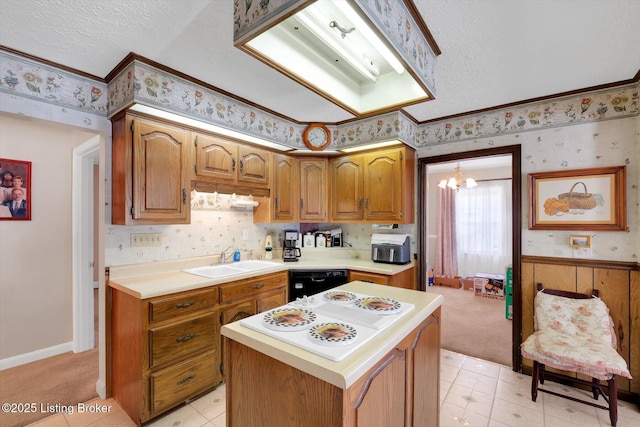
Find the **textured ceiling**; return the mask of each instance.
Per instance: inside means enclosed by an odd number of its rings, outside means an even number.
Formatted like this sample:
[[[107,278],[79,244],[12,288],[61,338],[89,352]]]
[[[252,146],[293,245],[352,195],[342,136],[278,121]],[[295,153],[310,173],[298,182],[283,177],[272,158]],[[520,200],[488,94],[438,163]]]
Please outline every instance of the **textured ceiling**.
[[[421,121],[633,78],[640,69],[640,0],[413,0],[442,51],[436,69],[436,100],[404,108],[411,116]],[[317,121],[332,123],[352,118],[348,113],[234,47],[232,41],[233,0],[0,0],[0,45],[103,78],[131,51],[300,122]]]

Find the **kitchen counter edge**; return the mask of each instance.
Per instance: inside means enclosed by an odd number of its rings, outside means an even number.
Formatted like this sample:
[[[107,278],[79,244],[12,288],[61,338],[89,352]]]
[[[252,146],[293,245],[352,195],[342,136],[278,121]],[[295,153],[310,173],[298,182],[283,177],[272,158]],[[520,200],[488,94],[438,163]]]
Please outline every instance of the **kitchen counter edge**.
[[[339,362],[333,361],[244,326],[237,322],[225,325],[221,329],[222,335],[284,363],[342,389],[347,389],[378,362],[401,341],[434,312],[445,301],[442,295],[381,285],[358,281],[354,281],[336,288],[342,290],[385,297],[412,304],[416,307],[400,321],[393,324],[351,355]]]
[[[375,263],[369,260],[359,259],[337,259],[325,258],[309,260],[301,260],[297,262],[283,262],[279,260],[271,260],[280,264],[279,266],[213,279],[186,273],[180,270],[212,264],[208,257],[133,265],[110,267],[109,286],[140,299],[144,299],[203,288],[255,277],[262,275],[292,270],[319,269],[347,269],[387,275],[393,275],[399,273],[415,266],[414,262],[402,265]]]

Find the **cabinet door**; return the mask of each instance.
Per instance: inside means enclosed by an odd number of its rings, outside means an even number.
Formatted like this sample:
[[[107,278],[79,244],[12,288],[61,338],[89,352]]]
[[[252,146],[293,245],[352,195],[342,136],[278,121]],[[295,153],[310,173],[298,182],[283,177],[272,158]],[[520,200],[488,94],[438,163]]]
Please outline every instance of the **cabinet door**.
[[[419,326],[411,348],[413,368],[412,384],[413,392],[413,425],[437,426],[439,421],[439,392],[440,370],[440,338],[441,328],[440,321],[441,309],[439,308]]]
[[[190,205],[186,185],[186,168],[188,164],[188,155],[187,132],[181,129],[141,119],[134,119],[133,127],[133,219],[168,221],[172,223],[189,223]]]
[[[296,159],[285,155],[274,155],[274,181],[272,190],[273,208],[273,220],[283,222],[298,222],[298,211],[297,207],[298,201],[298,164]]]
[[[348,156],[332,160],[331,163],[331,220],[361,220],[363,217],[363,165],[361,156]]]
[[[236,144],[219,138],[197,134],[194,141],[196,153],[196,168],[195,173],[198,179],[213,180],[235,181],[236,177],[237,148]]]
[[[221,316],[221,324],[223,325],[237,321],[251,316],[256,314],[256,306],[254,301],[247,302],[235,305],[233,307],[223,310]]]
[[[355,426],[370,426],[403,427],[408,425],[421,426],[437,426],[438,424],[421,423],[413,424],[407,423],[407,409],[406,405],[407,391],[407,367],[406,346],[401,348],[395,348],[380,361],[378,365],[349,389],[352,410],[349,415],[350,420],[344,425]]]
[[[300,170],[300,222],[327,222],[327,161],[322,159],[318,160],[313,160],[300,160],[299,164]]]
[[[285,288],[282,291],[276,294],[269,296],[261,297],[257,302],[257,309],[258,313],[270,310],[281,306],[286,304],[287,302]]]
[[[402,205],[402,169],[401,165],[402,159],[400,150],[391,150],[379,153],[373,153],[365,156],[365,168],[364,189],[365,199],[364,203],[365,219],[370,220],[401,221],[403,216]]]
[[[268,187],[270,183],[270,177],[269,173],[270,163],[270,152],[258,149],[253,147],[240,145],[238,148],[238,183],[255,184],[261,186]]]

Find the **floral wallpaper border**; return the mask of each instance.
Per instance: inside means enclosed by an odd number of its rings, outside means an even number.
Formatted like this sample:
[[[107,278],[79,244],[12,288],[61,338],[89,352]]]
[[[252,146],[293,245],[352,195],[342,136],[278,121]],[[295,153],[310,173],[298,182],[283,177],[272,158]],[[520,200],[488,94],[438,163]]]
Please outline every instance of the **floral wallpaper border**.
[[[108,109],[107,96],[108,89],[105,83],[83,77],[19,56],[0,50],[0,92],[31,99],[106,117]]]
[[[418,30],[419,26],[403,2],[399,0],[355,0],[355,2],[382,34],[387,38],[420,80],[435,97],[435,74],[436,56],[424,35]],[[309,0],[234,0],[234,43],[247,39],[254,33],[262,30],[288,12],[299,7]]]
[[[135,102],[160,109],[205,122],[296,148],[303,148],[301,137],[304,127],[260,110],[234,98],[222,95],[214,91],[195,84],[189,81],[159,70],[140,61],[135,60],[109,83],[109,116],[113,115],[123,108]]]
[[[76,75],[0,50],[0,91],[10,95],[10,99],[25,98],[73,109],[87,113],[86,123],[91,123],[91,115],[109,117],[132,103],[137,102],[296,148],[303,148],[301,136],[305,126],[273,115],[235,99],[159,70],[137,60],[128,65],[109,85]],[[572,125],[640,115],[640,81],[630,84],[520,105],[421,124],[417,124],[401,111],[389,113],[336,126],[330,126],[334,141],[328,149],[335,149],[375,142],[398,139],[416,148]]]

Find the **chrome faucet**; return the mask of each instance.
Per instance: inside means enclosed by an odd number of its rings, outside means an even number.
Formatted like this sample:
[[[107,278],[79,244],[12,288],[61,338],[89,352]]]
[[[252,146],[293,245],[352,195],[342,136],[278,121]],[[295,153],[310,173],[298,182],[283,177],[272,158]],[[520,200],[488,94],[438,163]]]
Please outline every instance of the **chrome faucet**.
[[[226,252],[234,246],[232,244],[222,251],[221,256],[221,262],[219,263],[224,264],[226,261]]]

